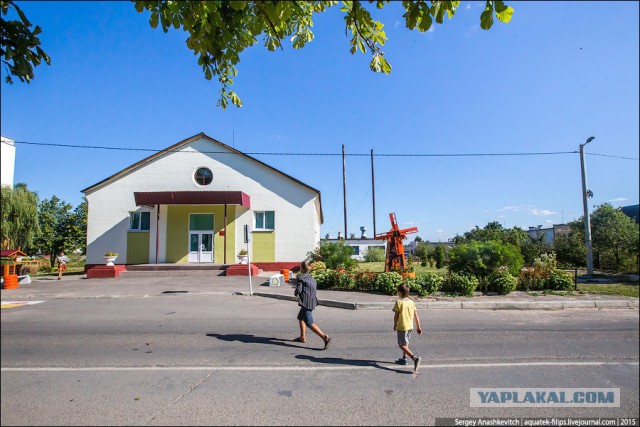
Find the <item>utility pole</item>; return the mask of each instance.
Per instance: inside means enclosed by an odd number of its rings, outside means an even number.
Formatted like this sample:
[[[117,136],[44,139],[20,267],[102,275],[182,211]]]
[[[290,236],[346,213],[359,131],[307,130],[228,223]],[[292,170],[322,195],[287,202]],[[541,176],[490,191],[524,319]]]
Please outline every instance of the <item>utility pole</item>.
[[[585,242],[587,253],[587,273],[589,276],[593,275],[593,257],[592,248],[591,231],[590,218],[588,210],[588,197],[586,169],[584,158],[584,146],[592,141],[596,138],[592,136],[588,138],[584,144],[580,144],[580,158],[581,166],[582,188],[584,220],[585,238]]]
[[[346,184],[346,167],[345,150],[345,146],[346,145],[342,144],[342,150],[343,172],[343,198],[344,220],[344,237],[346,240],[348,236],[347,231],[347,207]]]
[[[376,233],[376,219],[375,198],[375,189],[374,168],[374,160],[373,149],[371,149],[371,166],[372,192],[373,214],[373,236],[375,239]]]

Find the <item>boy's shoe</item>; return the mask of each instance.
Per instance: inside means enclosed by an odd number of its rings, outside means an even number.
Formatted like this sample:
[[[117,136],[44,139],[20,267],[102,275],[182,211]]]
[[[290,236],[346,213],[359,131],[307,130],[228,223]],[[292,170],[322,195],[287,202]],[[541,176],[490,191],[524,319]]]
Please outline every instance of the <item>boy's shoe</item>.
[[[408,362],[406,358],[400,358],[394,362],[397,364],[402,365],[408,365]]]
[[[327,350],[329,347],[331,343],[332,339],[331,337],[327,337],[326,342],[325,340],[324,350]]]
[[[414,361],[414,372],[417,372],[420,366],[421,360],[421,358],[420,357],[416,357]]]

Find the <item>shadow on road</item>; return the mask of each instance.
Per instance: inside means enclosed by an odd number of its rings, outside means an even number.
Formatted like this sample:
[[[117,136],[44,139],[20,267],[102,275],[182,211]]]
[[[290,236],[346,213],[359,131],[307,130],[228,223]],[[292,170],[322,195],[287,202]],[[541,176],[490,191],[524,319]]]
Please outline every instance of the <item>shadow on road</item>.
[[[338,365],[361,366],[371,366],[376,368],[401,374],[413,374],[413,372],[408,370],[393,369],[382,365],[390,362],[377,361],[373,360],[351,359],[332,357],[317,357],[305,355],[296,355],[296,359],[308,360],[312,362]]]
[[[305,348],[311,350],[320,351],[320,349],[305,347],[301,345],[289,344],[289,342],[295,342],[292,340],[269,337],[263,337],[247,334],[217,334],[213,333],[211,334],[206,334],[206,336],[215,338],[226,341],[237,341],[249,344],[253,343],[262,344],[278,345],[280,346],[296,348]]]

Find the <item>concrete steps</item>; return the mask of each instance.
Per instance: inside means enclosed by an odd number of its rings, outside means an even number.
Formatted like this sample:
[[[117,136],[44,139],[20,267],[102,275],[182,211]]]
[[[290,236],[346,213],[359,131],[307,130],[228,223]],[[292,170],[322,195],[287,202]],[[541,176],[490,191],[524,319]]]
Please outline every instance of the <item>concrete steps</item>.
[[[225,276],[225,271],[229,265],[223,264],[139,264],[137,265],[130,265],[126,267],[126,271],[122,271],[118,276],[124,278],[147,277],[210,277]],[[263,274],[262,270],[259,270],[259,274]]]

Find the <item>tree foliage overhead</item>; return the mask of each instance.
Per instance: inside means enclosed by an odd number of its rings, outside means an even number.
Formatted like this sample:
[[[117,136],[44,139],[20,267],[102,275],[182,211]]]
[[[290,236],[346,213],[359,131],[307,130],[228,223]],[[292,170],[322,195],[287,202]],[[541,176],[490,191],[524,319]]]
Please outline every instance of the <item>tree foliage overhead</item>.
[[[231,88],[238,71],[236,67],[244,50],[258,42],[258,37],[262,37],[264,45],[270,51],[283,48],[283,40],[288,37],[294,49],[300,49],[313,40],[314,15],[340,3],[336,1],[302,0],[280,1],[186,1],[164,0],[133,0],[137,12],[150,11],[149,22],[152,28],[162,27],[163,31],[181,28],[190,35],[186,41],[187,47],[194,52],[207,80],[216,77],[221,85],[218,105],[225,109],[230,101],[239,108],[243,105],[241,99]],[[0,56],[7,71],[6,82],[12,83],[12,75],[28,83],[34,78],[34,67],[43,62],[50,64],[50,58],[40,47],[41,42],[38,36],[43,30],[37,25],[33,28],[23,11],[11,0],[0,0],[0,6],[2,10]],[[350,32],[350,52],[354,55],[356,51],[372,54],[369,66],[372,71],[389,74],[392,68],[382,49],[387,39],[383,23],[372,18],[370,9],[381,9],[391,2],[387,0],[342,1],[340,11],[344,14],[345,30]],[[408,29],[423,32],[428,31],[434,23],[443,24],[445,15],[452,20],[461,1],[435,1],[415,0],[401,2],[404,12],[402,16]],[[504,23],[510,22],[514,10],[499,0],[487,0],[480,18],[480,28],[487,30],[491,28],[495,18]],[[12,8],[20,20],[8,20],[4,18]]]
[[[2,12],[2,16],[0,19],[0,56],[7,73],[5,80],[9,85],[13,83],[11,75],[18,77],[20,81],[29,83],[34,77],[34,67],[40,65],[42,61],[50,65],[50,58],[40,47],[41,43],[38,36],[42,31],[38,24],[31,30],[32,25],[22,10],[11,0],[0,0],[0,8]],[[19,20],[6,20],[5,18],[12,7],[17,13]]]
[[[234,77],[239,73],[236,66],[240,60],[240,54],[247,48],[258,42],[258,37],[262,36],[264,45],[269,50],[283,49],[282,43],[285,38],[289,38],[294,49],[302,48],[315,37],[312,31],[314,15],[338,4],[338,1],[202,1],[140,0],[135,2],[136,10],[150,12],[150,25],[155,29],[159,24],[166,33],[171,27],[177,29],[181,28],[189,34],[186,44],[198,57],[198,63],[202,68],[206,79],[217,78],[221,85],[218,105],[225,109],[230,101],[238,107],[242,106],[241,98],[231,89]],[[391,73],[391,65],[384,56],[382,49],[387,39],[383,23],[372,18],[370,8],[383,9],[390,1],[363,1],[343,1],[340,9],[344,15],[345,27],[351,34],[350,51],[353,55],[357,51],[371,54],[370,69],[375,72]],[[445,15],[451,20],[461,1],[401,1],[405,12],[403,16],[407,28],[424,32],[429,30],[434,22],[443,24]],[[494,15],[499,21],[509,23],[514,10],[500,1],[486,1],[485,8],[480,17],[480,26],[487,31],[494,24]]]

